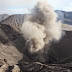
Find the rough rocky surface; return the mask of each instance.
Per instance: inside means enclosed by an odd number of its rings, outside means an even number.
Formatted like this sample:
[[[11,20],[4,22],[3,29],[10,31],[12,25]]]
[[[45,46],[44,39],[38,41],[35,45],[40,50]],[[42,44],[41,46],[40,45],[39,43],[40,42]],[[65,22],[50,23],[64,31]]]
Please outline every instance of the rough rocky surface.
[[[24,39],[18,31],[17,33],[18,29],[17,31],[10,26],[6,25],[0,24],[0,58],[2,58],[7,59],[7,60],[10,65],[14,65],[14,64],[18,63],[18,61],[22,59],[24,57],[26,61],[28,60],[26,56],[25,54],[25,56],[23,55],[24,51],[25,41]]]
[[[60,10],[59,10],[54,11],[58,14],[58,20],[61,20],[63,23],[72,25],[72,12],[68,12]]]
[[[1,14],[0,17],[0,22],[7,18],[8,17],[10,16],[7,14]]]
[[[8,65],[7,61],[6,61],[2,59],[0,61],[0,72],[72,72],[72,63],[60,64],[44,64],[37,62],[35,62],[31,63],[22,61],[22,62],[16,65],[15,65],[12,66]],[[3,64],[3,62],[4,62],[4,63]]]
[[[21,26],[24,20],[25,14],[15,14],[17,15],[12,15],[2,21],[1,20],[1,24],[4,24],[16,26]]]

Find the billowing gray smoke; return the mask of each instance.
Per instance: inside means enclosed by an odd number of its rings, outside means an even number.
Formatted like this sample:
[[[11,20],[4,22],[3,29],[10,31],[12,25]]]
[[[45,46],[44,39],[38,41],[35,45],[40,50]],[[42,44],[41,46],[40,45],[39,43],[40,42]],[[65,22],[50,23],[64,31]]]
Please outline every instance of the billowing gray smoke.
[[[21,28],[21,30],[23,34],[23,35],[27,42],[29,42],[30,48],[29,46],[29,50],[31,53],[35,53],[43,49],[45,45],[49,43],[50,42],[54,41],[55,39],[55,41],[60,39],[62,34],[61,23],[59,22],[57,22],[57,16],[52,7],[45,2],[39,2],[41,1],[37,2],[37,4],[32,10],[30,16],[26,17],[26,18]]]

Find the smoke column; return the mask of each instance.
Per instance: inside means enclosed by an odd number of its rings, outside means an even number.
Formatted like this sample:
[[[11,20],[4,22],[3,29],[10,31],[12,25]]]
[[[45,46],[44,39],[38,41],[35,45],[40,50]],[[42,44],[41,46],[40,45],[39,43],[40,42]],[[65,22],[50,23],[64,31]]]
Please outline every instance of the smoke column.
[[[21,32],[22,32],[25,39],[29,44],[29,48],[28,49],[31,53],[35,53],[43,49],[46,44],[49,44],[49,42],[56,41],[60,39],[62,34],[61,23],[57,21],[57,16],[52,7],[45,2],[39,2],[41,1],[37,2],[37,5],[31,10],[31,14],[25,18],[24,22],[21,28]]]

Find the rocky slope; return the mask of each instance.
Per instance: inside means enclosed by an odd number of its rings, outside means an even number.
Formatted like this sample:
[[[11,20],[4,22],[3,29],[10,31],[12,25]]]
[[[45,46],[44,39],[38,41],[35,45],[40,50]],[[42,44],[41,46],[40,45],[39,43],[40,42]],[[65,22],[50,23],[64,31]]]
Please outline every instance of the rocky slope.
[[[8,17],[2,21],[1,20],[1,24],[4,24],[16,26],[21,26],[24,20],[25,15],[23,14],[15,14],[17,15],[12,15]]]
[[[24,39],[19,32],[18,29],[15,28],[15,29],[8,25],[0,24],[0,58],[7,59],[7,60],[9,64],[9,65],[13,65],[17,63],[18,63],[18,61],[22,59],[24,57],[26,61],[29,60],[26,56],[25,53],[23,56],[25,44],[25,40]],[[16,30],[17,30],[17,31],[16,32]]]
[[[30,63],[22,61],[22,62],[16,65],[10,66],[5,59],[3,60],[4,59],[0,59],[0,72],[72,72],[72,63],[60,64],[46,64],[48,65],[37,62]]]
[[[22,24],[24,20],[25,15],[26,16],[25,14],[21,14],[11,15],[10,16],[6,14],[2,14],[1,16],[0,14],[0,21],[2,24],[7,24],[17,26],[18,25],[22,25]],[[58,14],[58,20],[61,20],[63,23],[68,24],[72,24],[72,12],[68,12],[60,10],[58,10],[54,11]],[[6,20],[6,18],[7,18],[7,19]],[[3,22],[1,22],[1,21],[2,21]]]
[[[5,24],[17,26],[21,26],[23,24],[24,18],[28,15],[22,14],[11,15],[9,16],[5,14],[1,15],[0,14],[0,18],[1,24]],[[72,25],[72,12],[68,12],[60,10],[56,10],[55,12],[56,12],[58,16],[58,20],[60,20],[65,24],[67,24]]]
[[[60,20],[64,23],[67,24],[71,24],[72,26],[72,12],[68,12],[60,10],[56,10],[56,12],[58,15],[58,20]]]
[[[6,14],[2,14],[1,16],[0,14],[0,23],[2,21],[8,17],[10,16]]]

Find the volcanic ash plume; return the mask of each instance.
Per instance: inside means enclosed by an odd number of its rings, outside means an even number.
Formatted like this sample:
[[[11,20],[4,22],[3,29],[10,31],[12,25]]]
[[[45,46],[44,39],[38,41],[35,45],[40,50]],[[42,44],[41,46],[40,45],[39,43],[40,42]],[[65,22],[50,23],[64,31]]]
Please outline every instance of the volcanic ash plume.
[[[21,30],[23,34],[24,37],[29,44],[29,50],[31,53],[38,52],[38,51],[43,49],[46,44],[48,44],[48,43],[53,41],[54,39],[55,41],[60,39],[62,32],[61,27],[61,23],[59,22],[57,22],[57,16],[52,7],[45,2],[38,2],[37,4],[32,10],[30,15],[26,17],[24,22],[21,28]]]

